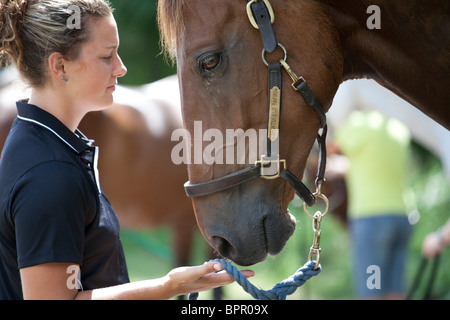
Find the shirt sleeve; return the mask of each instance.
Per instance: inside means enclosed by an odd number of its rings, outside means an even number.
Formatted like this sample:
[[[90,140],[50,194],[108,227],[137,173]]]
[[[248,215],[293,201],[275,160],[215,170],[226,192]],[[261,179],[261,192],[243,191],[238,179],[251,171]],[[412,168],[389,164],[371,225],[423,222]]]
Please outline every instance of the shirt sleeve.
[[[70,263],[81,265],[83,255],[85,227],[89,222],[89,218],[95,210],[95,199],[85,176],[80,169],[69,163],[55,161],[42,164],[30,171],[18,181],[14,191],[14,198],[12,207],[15,225],[18,260],[19,269],[47,263]]]

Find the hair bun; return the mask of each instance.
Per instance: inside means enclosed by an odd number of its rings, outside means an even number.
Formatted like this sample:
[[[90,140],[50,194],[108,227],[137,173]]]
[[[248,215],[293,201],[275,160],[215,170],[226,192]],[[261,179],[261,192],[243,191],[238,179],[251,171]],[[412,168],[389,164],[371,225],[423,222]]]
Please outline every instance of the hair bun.
[[[22,18],[25,14],[27,8],[28,2],[28,0],[2,0],[1,3],[1,7],[2,15],[6,13],[7,14],[12,18],[17,16],[18,18]]]
[[[12,28],[15,34],[20,25],[23,21],[27,8],[28,4],[28,0],[1,0],[0,9],[1,9],[0,26],[1,36],[3,40],[5,37],[5,31],[8,33],[5,29]]]
[[[15,60],[20,60],[22,55],[22,46],[20,38],[21,29],[24,22],[24,18],[28,5],[28,0],[0,0],[0,41],[1,39],[0,48],[0,61],[1,65],[8,65],[12,57]]]

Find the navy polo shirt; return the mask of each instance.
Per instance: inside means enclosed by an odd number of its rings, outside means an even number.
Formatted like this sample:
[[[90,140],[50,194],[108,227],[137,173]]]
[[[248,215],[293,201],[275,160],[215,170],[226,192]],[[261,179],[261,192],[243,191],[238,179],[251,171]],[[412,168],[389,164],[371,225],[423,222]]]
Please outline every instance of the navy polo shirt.
[[[117,218],[110,203],[102,192],[100,187],[96,168],[98,151],[86,137],[80,132],[73,133],[56,118],[42,109],[24,102],[17,102],[18,116],[13,125],[4,147],[0,160],[0,299],[23,299],[20,275],[20,269],[42,264],[55,262],[68,263],[81,266],[81,281],[82,289],[87,290],[112,286],[129,282],[128,274],[119,234],[119,226]],[[74,273],[67,273],[69,278]]]

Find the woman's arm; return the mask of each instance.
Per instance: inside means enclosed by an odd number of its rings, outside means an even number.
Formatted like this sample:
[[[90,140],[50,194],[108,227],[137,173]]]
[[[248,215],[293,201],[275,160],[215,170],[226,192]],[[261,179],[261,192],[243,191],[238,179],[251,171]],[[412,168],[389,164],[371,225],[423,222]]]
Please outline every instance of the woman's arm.
[[[210,262],[200,266],[179,268],[171,271],[164,277],[157,279],[131,283],[105,288],[80,292],[70,284],[69,277],[73,277],[73,273],[67,271],[73,265],[64,263],[52,263],[21,269],[22,284],[24,299],[29,300],[145,300],[163,300],[170,299],[179,295],[208,290],[228,284],[234,281],[225,271],[217,272],[222,270],[222,265],[217,262]],[[255,274],[251,271],[242,271],[246,277],[251,277]]]

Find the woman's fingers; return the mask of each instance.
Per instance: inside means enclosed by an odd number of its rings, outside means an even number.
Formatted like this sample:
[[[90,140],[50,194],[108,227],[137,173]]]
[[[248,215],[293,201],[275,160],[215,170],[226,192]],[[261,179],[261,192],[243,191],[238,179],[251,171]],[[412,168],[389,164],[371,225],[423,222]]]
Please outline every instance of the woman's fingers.
[[[179,268],[172,270],[169,274],[169,276],[177,288],[184,294],[209,290],[215,288],[234,282],[234,280],[223,268],[220,262],[208,262],[201,266]],[[245,270],[241,272],[247,278],[254,276],[254,272],[249,270]]]

